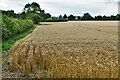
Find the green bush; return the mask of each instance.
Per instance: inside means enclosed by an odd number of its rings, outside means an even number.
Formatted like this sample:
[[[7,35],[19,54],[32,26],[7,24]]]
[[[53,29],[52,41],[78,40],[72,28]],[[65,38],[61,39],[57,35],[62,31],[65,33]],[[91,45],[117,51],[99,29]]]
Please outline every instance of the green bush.
[[[48,18],[48,19],[41,22],[67,22],[68,20],[67,19],[63,19],[53,18]]]
[[[38,24],[39,23],[41,18],[40,17],[39,15],[35,14],[36,15],[32,16],[32,21],[36,24]]]
[[[39,14],[30,12],[28,13],[26,13],[26,19],[29,19],[33,21],[35,23],[33,24],[38,24],[41,20],[42,19]]]
[[[2,26],[2,41],[6,41],[11,38],[12,38],[21,33],[24,32],[29,29],[33,27],[34,27],[34,23],[30,20],[28,19],[24,19],[26,20],[12,18],[4,15],[2,17],[3,21]]]

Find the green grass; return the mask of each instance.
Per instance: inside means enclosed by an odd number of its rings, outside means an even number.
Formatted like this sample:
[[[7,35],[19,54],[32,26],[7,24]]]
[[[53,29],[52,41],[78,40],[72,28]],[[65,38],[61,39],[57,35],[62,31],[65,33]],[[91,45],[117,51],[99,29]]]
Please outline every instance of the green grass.
[[[34,27],[30,29],[25,32],[24,32],[20,34],[15,37],[3,42],[2,43],[2,53],[3,53],[9,50],[14,43],[19,40],[25,37],[32,32],[35,27]],[[0,44],[1,44],[1,43],[0,42]]]

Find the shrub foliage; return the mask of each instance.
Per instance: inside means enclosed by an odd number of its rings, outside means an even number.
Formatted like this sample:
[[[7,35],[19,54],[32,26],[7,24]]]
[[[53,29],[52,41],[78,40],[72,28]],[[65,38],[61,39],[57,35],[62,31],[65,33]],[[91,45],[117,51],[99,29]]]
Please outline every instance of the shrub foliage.
[[[31,28],[34,27],[34,23],[30,20],[28,19],[22,20],[24,19],[17,19],[13,18],[3,15],[2,17],[3,21],[2,26],[2,39],[3,41],[7,41],[8,39],[12,38],[21,33],[22,33]]]

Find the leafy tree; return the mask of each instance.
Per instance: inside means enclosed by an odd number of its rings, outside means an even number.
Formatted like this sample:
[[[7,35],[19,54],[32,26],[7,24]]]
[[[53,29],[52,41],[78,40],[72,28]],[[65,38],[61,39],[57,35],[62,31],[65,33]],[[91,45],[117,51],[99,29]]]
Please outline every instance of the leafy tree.
[[[102,16],[101,15],[95,16],[94,20],[95,19],[96,20],[102,20]]]
[[[78,16],[77,19],[80,20],[81,18],[82,17]]]
[[[92,20],[93,18],[89,13],[85,13],[82,18],[82,20]]]
[[[50,13],[46,13],[47,18],[50,18],[51,17]]]
[[[6,10],[8,11],[1,10],[2,14],[6,15],[10,17],[16,17],[16,13],[14,13],[14,10]]]
[[[62,19],[62,15],[59,15],[59,19]]]
[[[110,17],[111,20],[115,20],[116,18],[116,16],[112,15]]]
[[[31,4],[27,3],[29,4],[26,4],[24,8],[24,12],[30,12],[31,10]]]
[[[104,15],[102,19],[105,20],[108,18]]]
[[[68,18],[68,20],[75,20],[75,16],[74,16],[71,14]]]
[[[116,17],[117,20],[120,20],[120,14],[117,14]]]
[[[23,11],[20,15],[21,20],[22,19],[25,19],[26,17],[26,13],[24,12]]]
[[[25,14],[27,19],[31,19],[35,24],[38,24],[42,19],[42,18],[38,13],[30,12],[32,13],[27,13]]]
[[[41,13],[45,13],[45,10],[41,10]]]
[[[67,17],[67,15],[65,13],[63,17],[65,20]]]
[[[40,5],[38,3],[34,2],[31,4],[32,11],[35,12],[40,13],[41,11]]]
[[[28,17],[27,14],[27,13],[34,14],[32,13],[39,15],[39,16],[41,20],[39,21],[43,21],[52,16],[48,13],[46,13],[44,12],[46,11],[41,9],[39,4],[35,2],[34,2],[30,4],[29,3],[25,5],[24,10],[22,14],[22,18],[24,18]],[[32,15],[31,17],[33,17]],[[29,17],[30,17],[30,16],[29,15]],[[35,23],[36,23],[36,22],[35,21]]]
[[[26,4],[24,8],[24,11],[25,13],[30,12],[40,13],[42,11],[39,4],[35,2],[31,3],[30,5],[30,3]]]

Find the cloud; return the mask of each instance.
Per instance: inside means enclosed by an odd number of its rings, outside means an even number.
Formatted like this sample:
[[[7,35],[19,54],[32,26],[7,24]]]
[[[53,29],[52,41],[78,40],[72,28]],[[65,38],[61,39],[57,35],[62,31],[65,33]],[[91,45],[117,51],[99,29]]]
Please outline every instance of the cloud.
[[[53,15],[54,16],[58,16],[66,13],[68,15],[73,14],[77,16],[77,15],[81,15],[82,17],[83,13],[88,12],[93,16],[98,15],[116,15],[118,12],[118,0],[1,0],[0,5],[0,9],[7,10],[12,9],[16,11],[14,12],[18,12],[17,13],[22,11],[25,4],[33,2],[36,2],[40,4],[41,8],[45,10],[47,12]]]

